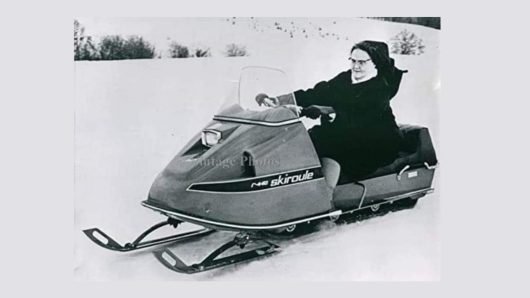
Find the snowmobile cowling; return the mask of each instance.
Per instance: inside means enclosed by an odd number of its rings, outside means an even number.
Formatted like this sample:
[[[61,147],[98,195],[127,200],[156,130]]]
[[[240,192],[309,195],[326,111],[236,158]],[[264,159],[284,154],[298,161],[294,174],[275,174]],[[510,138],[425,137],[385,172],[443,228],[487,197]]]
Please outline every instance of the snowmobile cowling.
[[[150,190],[147,205],[189,216],[232,225],[252,226],[271,225],[326,212],[332,209],[331,200],[331,192],[327,187],[320,167],[320,163],[304,126],[300,121],[280,126],[269,126],[223,121],[213,121],[207,127],[215,126],[218,131],[230,131],[229,135],[219,144],[209,148],[203,146],[198,135],[169,164],[155,180]],[[279,113],[272,109],[260,112],[262,118],[267,118],[267,114]],[[282,107],[281,112],[292,113]]]

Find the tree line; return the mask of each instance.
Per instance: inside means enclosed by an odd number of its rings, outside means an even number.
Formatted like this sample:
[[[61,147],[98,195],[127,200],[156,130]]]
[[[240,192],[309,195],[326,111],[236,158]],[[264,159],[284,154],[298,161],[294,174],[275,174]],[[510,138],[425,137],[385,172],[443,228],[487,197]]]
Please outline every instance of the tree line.
[[[162,53],[156,51],[155,47],[140,36],[132,36],[124,37],[117,35],[109,35],[102,37],[97,43],[92,37],[85,34],[85,28],[76,20],[74,20],[74,60],[113,60],[136,59],[147,59],[162,58]],[[168,56],[172,58],[211,57],[211,52],[209,48],[197,48],[191,49],[176,42],[169,43]],[[236,44],[230,44],[226,46],[225,56],[229,57],[248,56],[248,52],[244,46]]]
[[[366,18],[386,21],[403,23],[407,23],[425,26],[437,29],[441,29],[441,18],[439,17],[368,17]]]

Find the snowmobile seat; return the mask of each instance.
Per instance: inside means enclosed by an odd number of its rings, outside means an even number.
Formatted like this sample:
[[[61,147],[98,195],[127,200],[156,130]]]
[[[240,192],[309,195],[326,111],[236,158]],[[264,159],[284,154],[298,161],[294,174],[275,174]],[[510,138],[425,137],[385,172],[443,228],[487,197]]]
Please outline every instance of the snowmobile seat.
[[[355,179],[342,172],[339,181],[339,185],[386,175],[399,173],[407,164],[412,169],[420,167],[424,167],[425,162],[432,166],[438,163],[428,128],[419,126],[409,125],[400,125],[399,128],[403,135],[403,142],[397,159],[396,159],[390,164],[381,167],[369,174]]]

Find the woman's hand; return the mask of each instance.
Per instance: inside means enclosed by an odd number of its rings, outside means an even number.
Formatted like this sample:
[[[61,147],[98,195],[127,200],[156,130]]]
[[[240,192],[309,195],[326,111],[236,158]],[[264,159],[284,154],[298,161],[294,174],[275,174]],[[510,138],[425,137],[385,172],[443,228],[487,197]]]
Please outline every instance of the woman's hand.
[[[308,107],[303,109],[301,114],[299,115],[301,116],[305,116],[312,119],[316,119],[321,116],[323,120],[325,120],[329,122],[333,122],[335,118],[336,114],[334,109],[332,107],[324,106],[312,105]]]
[[[255,99],[259,106],[264,105],[267,107],[275,107],[279,105],[279,102],[277,98],[272,98],[267,95],[268,94],[262,93],[260,93],[256,95]]]
[[[301,115],[307,117],[311,119],[316,119],[321,116],[321,113],[320,106],[314,105],[312,105],[308,107],[303,109]]]

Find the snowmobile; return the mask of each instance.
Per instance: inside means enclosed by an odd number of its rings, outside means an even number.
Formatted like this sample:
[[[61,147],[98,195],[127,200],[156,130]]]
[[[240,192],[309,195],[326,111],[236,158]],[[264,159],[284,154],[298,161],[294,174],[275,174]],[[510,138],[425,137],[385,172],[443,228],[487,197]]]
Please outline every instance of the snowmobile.
[[[286,105],[296,105],[296,99],[288,86],[285,73],[277,69],[262,67],[244,67],[234,90],[220,110],[206,126],[191,139],[154,180],[147,198],[142,205],[167,217],[167,221],[155,225],[147,230],[131,243],[121,245],[97,228],[82,231],[93,241],[104,248],[120,251],[129,251],[156,245],[200,237],[217,230],[225,230],[238,232],[233,240],[219,247],[199,263],[187,265],[167,248],[154,251],[156,258],[169,269],[183,273],[195,273],[268,255],[279,251],[279,246],[263,235],[294,234],[305,225],[324,220],[336,221],[356,213],[377,212],[384,208],[388,210],[414,206],[418,199],[433,191],[432,182],[438,162],[428,129],[422,126],[399,125],[405,139],[398,159],[359,179],[353,179],[342,173],[335,187],[329,187],[319,158],[313,146],[302,116]],[[175,227],[184,222],[200,225],[203,229],[148,241],[143,241],[148,234],[162,226],[171,225]],[[255,97],[258,93],[277,94],[288,94],[280,106],[268,108],[256,102]],[[219,256],[233,247],[245,248],[250,243],[264,243],[257,248],[224,257]]]

